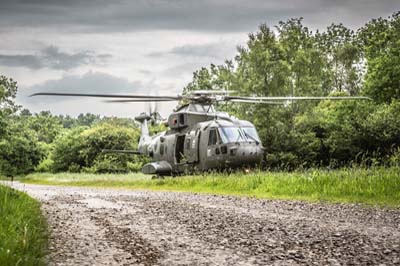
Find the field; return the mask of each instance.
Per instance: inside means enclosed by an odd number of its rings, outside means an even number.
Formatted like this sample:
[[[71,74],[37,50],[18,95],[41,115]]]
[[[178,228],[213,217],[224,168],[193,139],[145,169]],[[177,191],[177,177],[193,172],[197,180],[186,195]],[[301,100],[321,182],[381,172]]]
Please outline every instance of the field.
[[[38,202],[24,193],[16,191],[0,184],[0,265],[4,266],[11,265],[44,265],[43,258],[45,254],[47,242],[47,235],[46,222],[40,212],[40,206]]]
[[[131,189],[178,191],[245,196],[260,198],[281,199],[290,199],[312,201],[347,202],[396,207],[400,206],[400,168],[373,168],[369,169],[351,168],[336,170],[312,170],[292,172],[257,172],[246,174],[240,172],[228,175],[217,173],[201,175],[159,179],[153,179],[142,174],[128,174],[124,175],[102,174],[103,175],[62,173],[56,174],[46,173],[29,175],[23,179],[23,182],[40,184],[94,187],[107,187]]]

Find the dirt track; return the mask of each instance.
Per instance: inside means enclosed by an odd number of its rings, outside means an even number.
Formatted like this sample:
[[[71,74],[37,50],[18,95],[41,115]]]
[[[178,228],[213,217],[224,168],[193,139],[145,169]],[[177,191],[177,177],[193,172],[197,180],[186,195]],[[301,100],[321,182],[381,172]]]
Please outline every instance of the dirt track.
[[[259,200],[231,197],[211,196],[186,193],[155,192],[42,186],[14,183],[14,187],[25,191],[43,202],[42,210],[47,217],[52,232],[49,259],[51,265],[380,265],[400,265],[400,210],[384,210],[361,207],[357,205],[336,205],[283,201]]]

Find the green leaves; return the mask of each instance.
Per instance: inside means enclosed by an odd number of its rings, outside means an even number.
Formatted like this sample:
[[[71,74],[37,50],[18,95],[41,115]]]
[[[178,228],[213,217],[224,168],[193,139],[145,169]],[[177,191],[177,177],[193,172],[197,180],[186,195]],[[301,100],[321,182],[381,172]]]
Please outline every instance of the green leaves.
[[[90,128],[86,127],[78,127],[66,132],[58,137],[54,143],[54,148],[50,156],[53,163],[52,167],[55,172],[65,171],[78,172],[82,171],[91,172],[127,172],[133,163],[139,161],[135,155],[125,154],[118,154],[102,153],[103,149],[137,149],[137,140],[140,134],[138,129],[121,126],[115,126],[113,122],[106,122]]]
[[[8,112],[9,114],[15,112],[18,108],[17,104],[15,106],[14,100],[16,96],[17,90],[17,82],[10,78],[8,78],[2,75],[0,75],[0,111],[4,112]]]
[[[1,141],[0,142],[0,173],[9,176],[13,176],[22,174],[26,174],[34,170],[34,168],[39,162],[44,155],[40,149],[37,140],[34,135],[28,133],[23,134],[13,134],[8,136]]]
[[[14,114],[20,108],[14,102],[17,91],[17,83],[11,79],[4,76],[0,76],[0,174],[8,176],[12,176],[29,173],[34,170],[34,168],[44,156],[44,152],[39,145],[36,133],[27,127],[27,124]]]
[[[226,111],[230,112],[242,119],[251,120],[256,126],[266,150],[267,167],[290,169],[303,166],[308,167],[333,164],[338,165],[348,164],[361,158],[382,157],[375,159],[383,163],[400,145],[398,100],[400,96],[400,11],[385,19],[373,19],[355,33],[341,23],[329,25],[325,31],[313,33],[303,25],[302,18],[295,18],[279,22],[274,31],[267,24],[262,24],[256,33],[250,33],[246,45],[238,48],[237,54],[233,60],[219,66],[212,65],[195,72],[193,80],[185,89],[189,90],[194,89],[221,88],[235,91],[243,95],[268,96],[321,96],[339,92],[345,95],[365,94],[370,96],[378,103],[387,103],[382,105],[376,105],[370,102],[360,102],[352,101],[342,102],[324,101],[319,103],[305,102],[290,103],[283,107],[257,105],[231,104],[221,107]]]
[[[378,103],[390,103],[394,99],[400,99],[400,12],[397,12],[387,19],[383,19],[381,18],[372,20],[359,30],[359,39],[363,46],[364,52],[367,62],[367,71],[365,81],[364,90],[366,94],[372,96]]]

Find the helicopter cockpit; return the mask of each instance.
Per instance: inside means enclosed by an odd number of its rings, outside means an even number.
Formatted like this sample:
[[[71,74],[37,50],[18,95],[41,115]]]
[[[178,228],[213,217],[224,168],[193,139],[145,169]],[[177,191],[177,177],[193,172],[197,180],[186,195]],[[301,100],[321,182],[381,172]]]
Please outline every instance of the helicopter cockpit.
[[[229,121],[225,120],[213,120],[205,123],[202,132],[201,146],[207,147],[207,149],[200,151],[200,157],[202,162],[208,166],[211,165],[214,167],[237,167],[244,164],[251,165],[260,164],[262,159],[263,149],[255,127],[250,123],[246,121],[236,120]]]

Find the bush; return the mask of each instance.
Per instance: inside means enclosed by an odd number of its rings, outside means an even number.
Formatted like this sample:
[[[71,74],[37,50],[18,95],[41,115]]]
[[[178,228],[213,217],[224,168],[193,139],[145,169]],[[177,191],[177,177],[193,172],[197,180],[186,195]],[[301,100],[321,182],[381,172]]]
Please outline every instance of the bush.
[[[396,149],[391,156],[390,155],[389,162],[390,166],[395,167],[400,167],[400,147]]]
[[[137,140],[139,136],[139,132],[136,128],[120,126],[115,126],[115,122],[100,123],[91,128],[81,127],[73,129],[59,136],[54,143],[54,148],[50,159],[54,161],[53,167],[53,171],[58,172],[62,171],[77,172],[81,171],[94,173],[115,172],[127,172],[131,170],[132,165],[128,166],[128,162],[132,164],[139,163],[138,158],[130,154],[107,153],[101,152],[105,149],[118,149],[135,150],[137,147]]]
[[[80,135],[83,131],[87,129],[86,127],[78,127],[71,130],[63,132],[62,134],[57,137],[54,143],[54,147],[51,153],[50,158],[54,163],[52,169],[54,172],[67,171],[71,170],[74,172],[78,171],[83,165],[84,167],[84,162],[80,155],[80,152],[82,148],[82,140]],[[74,166],[78,169],[74,170]]]
[[[33,171],[36,166],[44,156],[43,152],[40,148],[38,144],[36,139],[31,135],[27,134],[23,135],[16,132],[14,135],[8,136],[0,142],[0,173],[7,176],[13,176],[17,175],[26,174]]]
[[[338,102],[326,101],[321,103],[311,111],[296,118],[296,127],[299,132],[299,138],[302,142],[301,149],[298,150],[302,155],[303,160],[338,167],[355,163],[366,165],[375,165],[386,164],[387,159],[392,155],[394,149],[400,146],[400,101],[394,101],[390,104],[373,105],[371,102]]]
[[[112,173],[127,172],[128,170],[127,165],[122,165],[122,161],[115,157],[115,156],[104,154],[106,155],[99,155],[95,160],[90,168],[85,168],[84,171],[90,173]]]
[[[38,166],[35,167],[35,171],[38,172],[51,172],[53,170],[54,166],[54,162],[53,160],[49,158],[45,158],[40,162]]]
[[[133,172],[137,172],[141,171],[143,164],[139,162],[135,162],[135,163],[128,162],[127,165],[127,169],[128,167],[129,171]]]

